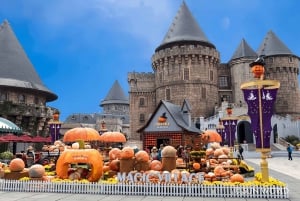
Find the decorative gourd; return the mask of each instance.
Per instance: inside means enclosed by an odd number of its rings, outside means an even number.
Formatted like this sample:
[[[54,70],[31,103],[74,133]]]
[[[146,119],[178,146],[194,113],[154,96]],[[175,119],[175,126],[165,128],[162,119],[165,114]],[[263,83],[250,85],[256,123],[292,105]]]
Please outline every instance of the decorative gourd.
[[[151,160],[150,167],[151,170],[160,171],[162,168],[162,163],[158,160],[153,160],[152,162]]]
[[[172,146],[165,146],[162,151],[161,155],[163,156],[161,157],[176,157],[176,154],[177,150]]]
[[[129,147],[124,147],[121,151],[121,155],[120,153],[121,159],[132,159],[134,156],[134,152],[133,148]]]
[[[219,154],[218,159],[219,163],[227,162],[228,158],[228,156],[224,154],[220,155]]]
[[[138,151],[135,155],[136,161],[141,162],[146,162],[150,160],[150,156],[149,155],[146,151],[142,150]]]
[[[72,149],[79,149],[79,142],[72,143],[72,147],[71,145]]]
[[[116,159],[114,160],[112,160],[109,165],[110,170],[115,171],[117,171],[117,173],[120,169],[120,160]]]
[[[214,170],[214,174],[218,176],[219,176],[224,172],[225,172],[224,168],[220,165],[219,165],[215,167]]]
[[[121,150],[118,148],[112,148],[109,152],[109,159],[111,160],[120,159],[121,154]]]
[[[37,164],[32,165],[29,169],[28,172],[30,178],[42,178],[45,174],[45,169],[43,165]]]
[[[233,182],[238,182],[243,183],[244,181],[244,177],[240,174],[237,173],[235,174],[230,177],[230,181]]]
[[[25,164],[23,160],[19,158],[15,158],[11,160],[9,164],[9,170],[12,172],[20,172],[24,170],[25,166]]]
[[[193,169],[196,170],[200,170],[201,166],[200,163],[193,163]]]
[[[253,73],[255,78],[260,78],[261,76],[262,75],[263,75],[265,71],[264,66],[260,65],[255,65],[251,68],[252,72]]]
[[[67,179],[68,177],[68,172],[69,164],[74,164],[81,163],[90,164],[91,168],[91,171],[88,178],[87,179],[92,182],[96,182],[97,181],[101,178],[102,174],[103,163],[102,160],[102,155],[97,150],[93,149],[67,149],[60,155],[57,161],[56,168],[56,173],[59,177],[63,179]]]
[[[209,156],[213,154],[214,152],[215,151],[211,148],[207,148],[209,149],[206,149],[205,154],[206,152],[206,156]]]

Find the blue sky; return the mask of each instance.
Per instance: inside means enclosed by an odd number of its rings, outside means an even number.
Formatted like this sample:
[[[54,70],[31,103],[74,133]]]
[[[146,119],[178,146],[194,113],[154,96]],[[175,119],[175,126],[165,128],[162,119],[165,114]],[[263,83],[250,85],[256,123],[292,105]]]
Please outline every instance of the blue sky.
[[[73,113],[95,113],[102,112],[99,104],[105,97],[116,79],[118,80],[125,92],[128,93],[127,72],[152,72],[151,59],[155,49],[161,43],[183,0],[0,0],[0,23],[7,19],[43,82],[51,91],[58,95],[58,99],[47,104],[57,108],[61,111],[61,120],[64,121],[67,116]],[[221,55],[221,62],[228,62],[242,39],[245,38],[249,45],[256,51],[269,30],[273,30],[278,37],[285,43],[294,54],[300,56],[300,28],[299,24],[300,16],[300,0],[253,0],[249,1],[241,0],[184,0],[209,40],[214,44]]]

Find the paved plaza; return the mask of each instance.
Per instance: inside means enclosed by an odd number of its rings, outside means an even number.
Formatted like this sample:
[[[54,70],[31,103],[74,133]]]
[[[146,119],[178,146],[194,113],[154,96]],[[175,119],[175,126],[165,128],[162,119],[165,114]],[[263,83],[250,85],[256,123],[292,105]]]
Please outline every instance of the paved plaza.
[[[286,154],[284,152],[276,154],[271,158],[267,159],[269,167],[269,175],[284,182],[288,185],[289,193],[289,199],[253,199],[247,198],[243,199],[239,198],[218,198],[196,197],[183,197],[143,196],[135,196],[113,195],[106,195],[78,194],[72,194],[50,193],[35,193],[13,192],[0,192],[0,201],[38,201],[42,200],[49,201],[57,201],[61,200],[66,201],[130,201],[180,201],[235,201],[242,200],[249,201],[260,200],[258,201],[267,200],[283,200],[300,201],[300,193],[299,189],[300,183],[300,159],[299,154],[295,154],[295,155],[292,161],[289,161]],[[253,152],[245,153],[245,159],[248,164],[254,167],[256,172],[260,171],[260,160],[259,153]]]

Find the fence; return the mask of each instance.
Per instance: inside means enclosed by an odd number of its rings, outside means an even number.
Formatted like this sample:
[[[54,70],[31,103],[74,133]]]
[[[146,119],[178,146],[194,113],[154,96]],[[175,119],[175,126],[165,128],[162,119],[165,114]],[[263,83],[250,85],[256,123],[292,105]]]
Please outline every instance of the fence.
[[[249,198],[288,198],[288,187],[272,186],[250,186],[234,185],[236,186],[228,185],[229,186],[215,184],[213,185],[189,184],[159,184],[147,183],[143,184],[131,183],[119,183],[115,184],[97,183],[87,183],[65,182],[38,181],[36,180],[27,181],[11,180],[6,180],[2,179],[0,182],[0,191],[32,192],[52,193],[66,193],[89,194],[125,195],[172,196],[206,197]]]

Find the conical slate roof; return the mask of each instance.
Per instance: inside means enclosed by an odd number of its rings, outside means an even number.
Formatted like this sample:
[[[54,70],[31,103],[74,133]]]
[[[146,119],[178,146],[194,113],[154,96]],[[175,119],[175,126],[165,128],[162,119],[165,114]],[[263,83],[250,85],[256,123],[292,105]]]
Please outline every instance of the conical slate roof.
[[[269,31],[261,44],[259,49],[258,49],[257,53],[259,56],[264,55],[262,56],[280,55],[293,55],[293,54],[285,44],[277,37],[273,31]]]
[[[14,33],[7,20],[5,20],[0,26],[0,86],[4,86],[22,88],[29,90],[37,91],[46,95],[46,101],[52,101],[57,99],[57,96],[44,86],[33,66],[19,42]]]
[[[240,58],[256,58],[257,56],[256,52],[249,46],[245,39],[242,39],[242,40],[238,47],[234,53],[231,59],[232,60]]]
[[[125,95],[125,94],[118,81],[116,80],[113,85],[106,97],[101,103],[100,105],[101,107],[106,104],[129,104],[128,98]]]
[[[161,44],[156,50],[157,51],[175,43],[185,42],[198,43],[206,44],[206,45],[214,47],[214,46],[207,38],[188,8],[184,0],[174,19],[170,27]]]

